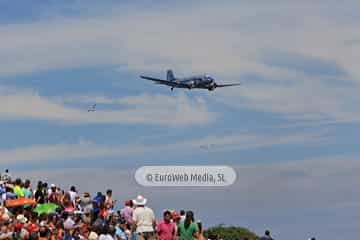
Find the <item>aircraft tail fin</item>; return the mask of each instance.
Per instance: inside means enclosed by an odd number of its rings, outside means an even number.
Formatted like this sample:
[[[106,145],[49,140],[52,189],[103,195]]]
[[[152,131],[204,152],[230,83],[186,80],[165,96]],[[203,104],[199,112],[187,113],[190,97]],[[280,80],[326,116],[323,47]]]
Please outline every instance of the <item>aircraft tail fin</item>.
[[[174,81],[175,79],[174,75],[172,70],[167,70],[167,80],[170,81]]]

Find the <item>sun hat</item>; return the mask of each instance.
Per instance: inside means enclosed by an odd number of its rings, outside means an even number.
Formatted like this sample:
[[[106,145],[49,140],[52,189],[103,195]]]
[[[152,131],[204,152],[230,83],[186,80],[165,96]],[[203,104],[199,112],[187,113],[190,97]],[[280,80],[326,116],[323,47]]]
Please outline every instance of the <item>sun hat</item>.
[[[92,231],[88,237],[89,240],[97,240],[98,238],[98,237],[97,233],[93,232]]]
[[[17,216],[16,219],[18,221],[23,224],[24,224],[29,220],[23,215],[21,214]]]
[[[147,203],[147,199],[140,195],[138,195],[136,199],[133,200],[133,203],[136,205],[145,205]]]

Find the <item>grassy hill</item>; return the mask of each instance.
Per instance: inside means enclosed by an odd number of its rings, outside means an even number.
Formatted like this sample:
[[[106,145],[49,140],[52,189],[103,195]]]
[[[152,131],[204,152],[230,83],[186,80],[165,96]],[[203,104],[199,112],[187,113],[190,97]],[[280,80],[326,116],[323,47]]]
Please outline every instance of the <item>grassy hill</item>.
[[[226,240],[243,240],[247,238],[249,240],[258,240],[259,238],[256,234],[245,228],[232,226],[219,225],[207,229],[204,233],[205,237],[206,237],[213,240],[221,239]]]

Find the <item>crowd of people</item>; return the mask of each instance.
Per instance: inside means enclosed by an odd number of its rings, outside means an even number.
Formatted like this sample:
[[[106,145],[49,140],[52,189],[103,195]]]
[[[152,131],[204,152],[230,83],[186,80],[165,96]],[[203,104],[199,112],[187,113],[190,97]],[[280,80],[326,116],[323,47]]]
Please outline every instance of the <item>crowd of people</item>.
[[[204,240],[201,222],[195,220],[193,212],[181,210],[177,212],[173,210],[165,210],[160,221],[156,220],[153,210],[147,206],[147,199],[140,195],[133,199],[125,200],[119,210],[115,210],[116,200],[113,199],[112,190],[108,189],[105,193],[99,192],[93,196],[88,192],[80,193],[74,185],[67,190],[62,189],[58,186],[41,181],[37,182],[36,188],[32,188],[31,180],[23,180],[19,178],[13,180],[7,169],[1,176],[0,187],[1,200],[0,213],[0,240],[7,239],[36,240],[149,240]],[[38,214],[35,210],[36,206],[44,205],[49,203],[57,205],[55,212]],[[34,200],[34,204],[26,204],[22,206],[8,207],[7,202],[14,200],[30,199]]]
[[[147,199],[140,195],[133,199],[125,200],[121,209],[115,211],[116,200],[113,199],[112,190],[108,189],[105,193],[99,192],[93,197],[87,192],[80,194],[74,185],[67,191],[54,184],[38,181],[36,188],[32,188],[31,181],[18,178],[13,181],[8,170],[0,176],[0,240],[16,239],[21,240],[205,240],[201,221],[195,221],[194,213],[190,210],[186,211],[164,210],[162,219],[157,222],[153,210],[147,206]],[[35,210],[37,206],[49,203],[56,205],[54,212],[38,214]],[[32,199],[35,204],[26,204],[14,207],[8,207],[7,202],[16,199]],[[273,240],[268,229],[260,240]],[[220,236],[208,236],[207,240],[218,240]],[[314,237],[308,240],[315,240]]]

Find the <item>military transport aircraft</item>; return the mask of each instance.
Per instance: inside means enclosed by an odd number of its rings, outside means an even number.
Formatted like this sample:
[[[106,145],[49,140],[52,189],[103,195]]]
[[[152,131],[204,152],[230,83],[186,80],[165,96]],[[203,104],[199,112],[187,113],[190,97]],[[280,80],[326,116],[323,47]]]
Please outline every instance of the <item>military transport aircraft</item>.
[[[168,70],[167,72],[167,76],[166,80],[141,75],[140,77],[147,80],[150,80],[157,84],[166,85],[170,87],[172,91],[175,88],[184,88],[191,89],[195,88],[200,89],[207,89],[212,92],[215,88],[233,86],[237,86],[241,84],[239,83],[227,84],[216,84],[215,79],[206,74],[196,76],[192,76],[187,78],[175,78],[174,74],[173,74],[172,70]]]

